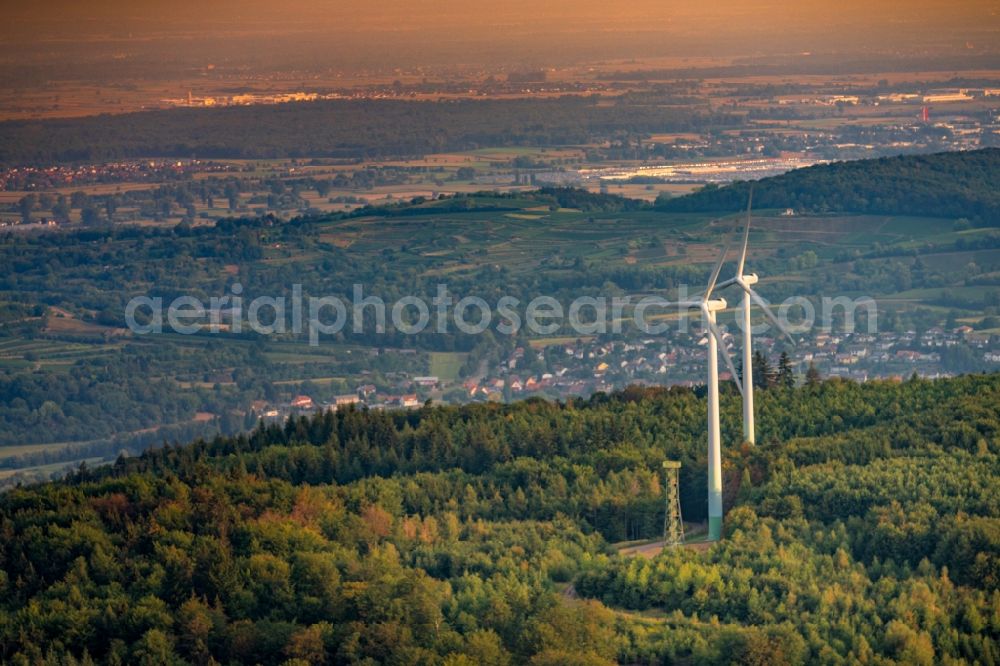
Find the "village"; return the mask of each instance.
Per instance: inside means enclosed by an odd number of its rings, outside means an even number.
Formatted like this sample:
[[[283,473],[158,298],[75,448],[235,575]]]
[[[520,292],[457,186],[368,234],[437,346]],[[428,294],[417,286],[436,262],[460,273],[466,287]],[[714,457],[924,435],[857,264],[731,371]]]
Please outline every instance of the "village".
[[[692,330],[691,334],[672,332],[660,337],[626,340],[581,339],[542,347],[518,346],[498,364],[488,368],[478,377],[450,381],[434,376],[409,376],[405,373],[393,373],[391,386],[360,383],[354,392],[334,396],[333,400],[323,401],[311,395],[298,395],[286,404],[274,404],[259,399],[249,406],[252,414],[259,418],[279,420],[291,414],[348,408],[395,409],[416,409],[430,402],[503,402],[535,396],[550,399],[564,399],[620,390],[630,385],[695,387],[704,383],[704,356],[707,338]],[[773,352],[765,355],[769,368],[777,369],[779,352],[787,351],[797,383],[803,383],[811,367],[823,378],[840,378],[863,382],[877,380],[901,381],[917,374],[926,378],[948,377],[971,370],[970,364],[983,371],[1000,367],[1000,336],[983,333],[966,324],[950,329],[936,326],[919,333],[915,331],[868,333],[819,333],[791,344],[765,336],[756,336],[756,344]],[[739,331],[722,333],[738,368]],[[721,371],[720,380],[729,381],[732,373]],[[756,378],[765,385],[768,378]]]

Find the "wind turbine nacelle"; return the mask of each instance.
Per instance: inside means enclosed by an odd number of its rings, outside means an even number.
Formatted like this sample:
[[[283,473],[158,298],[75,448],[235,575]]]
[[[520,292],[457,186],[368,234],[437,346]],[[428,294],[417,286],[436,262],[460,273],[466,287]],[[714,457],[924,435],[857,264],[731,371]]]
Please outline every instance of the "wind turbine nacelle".
[[[723,298],[718,298],[704,302],[707,309],[712,312],[724,310],[728,307],[727,301]]]
[[[742,276],[744,283],[748,285],[753,285],[758,283],[759,279],[756,273],[747,274]]]

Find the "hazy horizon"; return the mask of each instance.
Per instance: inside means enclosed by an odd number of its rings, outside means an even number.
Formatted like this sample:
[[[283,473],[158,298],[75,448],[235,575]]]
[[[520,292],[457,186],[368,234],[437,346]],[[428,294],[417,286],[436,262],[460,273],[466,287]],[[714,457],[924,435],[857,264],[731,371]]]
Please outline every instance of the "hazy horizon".
[[[25,65],[70,66],[113,59],[156,68],[217,62],[225,65],[267,69],[398,67],[453,65],[506,66],[581,63],[628,58],[762,56],[808,52],[848,54],[890,54],[920,56],[995,53],[1000,42],[1000,2],[968,2],[958,6],[936,0],[879,3],[810,1],[789,5],[772,1],[707,3],[638,1],[611,8],[602,2],[561,0],[539,3],[517,0],[499,5],[482,1],[430,0],[382,1],[359,12],[357,6],[306,0],[278,4],[266,1],[198,3],[192,1],[131,3],[115,0],[83,3],[51,0],[37,3],[17,2],[7,8],[7,21],[0,27],[2,64],[6,69]]]

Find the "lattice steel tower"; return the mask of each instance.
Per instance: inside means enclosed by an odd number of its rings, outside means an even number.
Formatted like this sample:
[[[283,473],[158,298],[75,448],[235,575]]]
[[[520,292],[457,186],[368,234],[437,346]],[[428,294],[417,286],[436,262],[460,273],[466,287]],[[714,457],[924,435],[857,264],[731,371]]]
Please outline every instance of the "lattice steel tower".
[[[663,466],[666,476],[665,498],[666,506],[664,528],[664,546],[678,546],[684,543],[684,532],[679,495],[679,471],[682,463],[675,461],[664,461]]]

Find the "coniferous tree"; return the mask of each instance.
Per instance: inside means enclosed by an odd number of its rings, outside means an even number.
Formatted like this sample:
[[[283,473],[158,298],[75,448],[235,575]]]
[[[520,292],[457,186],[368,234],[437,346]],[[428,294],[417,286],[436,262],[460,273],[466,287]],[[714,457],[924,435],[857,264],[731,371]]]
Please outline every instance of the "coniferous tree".
[[[819,384],[821,380],[820,374],[814,362],[810,362],[808,369],[805,376],[805,382],[807,386],[815,386]]]
[[[782,387],[789,389],[794,388],[795,383],[795,379],[793,370],[791,360],[787,352],[783,351],[780,356],[778,365],[777,376],[777,384]]]
[[[749,468],[744,468],[742,472],[737,498],[737,504],[745,504],[750,501],[752,489],[752,482]]]
[[[755,351],[753,357],[753,383],[756,388],[768,388],[774,386],[777,380],[777,375],[775,369],[771,366],[766,357],[760,351]]]

